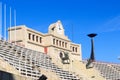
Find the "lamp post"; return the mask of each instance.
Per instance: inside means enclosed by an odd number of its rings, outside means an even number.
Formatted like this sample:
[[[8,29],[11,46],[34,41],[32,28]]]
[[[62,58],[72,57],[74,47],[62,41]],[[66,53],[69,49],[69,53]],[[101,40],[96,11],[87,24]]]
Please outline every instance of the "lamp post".
[[[94,50],[94,42],[93,38],[98,34],[92,33],[87,35],[89,36],[88,37],[92,38],[91,39],[91,50],[90,61],[95,61]]]

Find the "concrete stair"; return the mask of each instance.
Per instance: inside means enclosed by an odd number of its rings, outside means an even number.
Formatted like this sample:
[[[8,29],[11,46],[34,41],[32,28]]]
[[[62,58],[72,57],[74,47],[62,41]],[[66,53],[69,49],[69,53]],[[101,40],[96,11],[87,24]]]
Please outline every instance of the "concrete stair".
[[[104,78],[101,76],[100,76],[99,72],[95,69],[94,68],[86,69],[86,65],[79,61],[73,61],[72,64],[74,67],[74,69],[73,69],[76,73],[85,77],[89,80],[105,80],[105,78]]]

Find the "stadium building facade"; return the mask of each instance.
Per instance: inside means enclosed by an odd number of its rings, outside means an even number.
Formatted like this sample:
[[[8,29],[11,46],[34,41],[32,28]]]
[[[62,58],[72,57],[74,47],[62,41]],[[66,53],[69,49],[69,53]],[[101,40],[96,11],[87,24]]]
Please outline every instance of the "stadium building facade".
[[[29,28],[24,25],[19,26],[15,27],[9,28],[9,41],[13,43],[15,43],[26,48],[42,52],[47,54],[51,56],[52,54],[52,57],[58,59],[60,54],[60,53],[64,52],[69,54],[70,59],[77,60],[82,60],[81,46],[80,44],[72,43],[72,41],[66,36],[64,31],[65,31],[61,22],[59,21],[55,22],[57,23],[50,24],[49,29],[48,27],[48,32],[49,33],[45,34],[42,33]]]
[[[57,21],[57,22],[50,25],[48,29],[48,33],[44,34],[40,32],[38,32],[23,25],[15,27],[11,27],[8,29],[9,35],[8,41],[6,41],[2,39],[0,41],[0,64],[3,64],[1,65],[0,66],[0,80],[120,80],[120,65],[118,64],[109,63],[99,62],[95,61],[91,63],[94,66],[90,67],[86,67],[86,66],[88,63],[88,61],[84,60],[82,60],[81,46],[80,44],[71,43],[73,42],[66,36],[64,31],[65,31],[61,22],[59,21]]]

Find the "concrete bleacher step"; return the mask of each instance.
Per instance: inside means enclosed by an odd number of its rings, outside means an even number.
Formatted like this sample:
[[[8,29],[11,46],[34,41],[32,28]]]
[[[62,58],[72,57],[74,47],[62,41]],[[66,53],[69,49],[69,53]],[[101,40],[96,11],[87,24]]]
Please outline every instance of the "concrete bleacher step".
[[[5,60],[0,57],[0,64],[3,64],[1,65],[0,66],[0,70],[4,71],[18,75],[22,75],[18,72],[20,71],[18,71],[12,66],[8,63],[9,62],[3,61]]]
[[[46,75],[48,79],[46,80],[61,80],[61,78],[55,73],[48,69],[42,68],[40,68],[41,73]]]
[[[32,74],[37,74],[35,76],[35,77],[40,75],[39,74],[37,71],[32,70],[32,66],[28,66],[31,64],[28,65],[28,64],[25,59],[23,60],[24,59],[20,59],[24,57],[22,55],[20,56],[17,55],[17,50],[15,49],[18,49],[13,46],[15,45],[11,45],[11,48],[8,44],[10,43],[4,43],[0,44],[1,49],[0,47],[0,50],[1,54],[0,52],[0,56],[2,56],[5,61],[8,61],[6,62],[12,65],[10,66],[13,66],[16,70],[17,72],[17,70],[22,74],[24,74],[24,76],[32,76]],[[21,52],[20,54],[22,54],[22,51]],[[31,69],[31,71],[28,70]],[[17,45],[16,47],[18,47]],[[15,71],[14,69],[13,71]],[[29,74],[30,72],[31,74]]]
[[[107,79],[105,80],[119,80],[120,78],[120,71],[117,71],[114,67],[116,66],[113,67],[114,64],[110,63],[99,62],[95,62],[94,64],[96,69],[101,72],[101,75]]]

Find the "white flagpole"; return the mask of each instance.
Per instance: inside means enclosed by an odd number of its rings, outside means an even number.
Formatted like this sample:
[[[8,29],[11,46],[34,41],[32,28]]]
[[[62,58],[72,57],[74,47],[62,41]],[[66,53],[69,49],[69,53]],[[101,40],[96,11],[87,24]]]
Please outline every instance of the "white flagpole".
[[[10,8],[10,30],[11,28],[11,6]],[[9,40],[11,43],[10,39],[11,41],[11,29],[9,32]]]
[[[0,41],[2,38],[2,3],[0,1]]]
[[[15,33],[15,46],[16,44],[16,10],[14,10],[14,21],[15,31],[14,35]]]
[[[6,42],[6,3],[4,6],[4,39]]]

